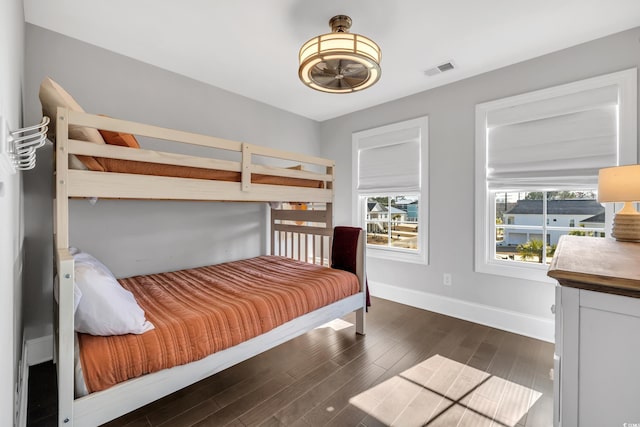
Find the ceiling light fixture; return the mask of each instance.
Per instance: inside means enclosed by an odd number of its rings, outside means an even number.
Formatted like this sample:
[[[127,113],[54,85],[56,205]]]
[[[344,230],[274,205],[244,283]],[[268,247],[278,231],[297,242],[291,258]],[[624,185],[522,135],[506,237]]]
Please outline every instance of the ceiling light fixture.
[[[333,32],[317,36],[306,42],[301,48],[299,54],[299,77],[304,84],[316,90],[332,93],[348,93],[362,90],[374,84],[379,80],[381,73],[380,65],[381,55],[380,47],[373,40],[358,34],[353,34],[348,32],[352,22],[351,18],[345,15],[336,15],[328,22]]]

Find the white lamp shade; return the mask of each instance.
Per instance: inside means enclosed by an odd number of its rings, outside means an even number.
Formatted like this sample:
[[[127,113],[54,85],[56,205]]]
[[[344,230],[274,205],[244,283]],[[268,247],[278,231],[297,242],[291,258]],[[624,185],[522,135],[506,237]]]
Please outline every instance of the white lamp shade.
[[[598,200],[601,202],[631,202],[640,201],[640,165],[627,165],[601,169],[599,170],[598,187]]]

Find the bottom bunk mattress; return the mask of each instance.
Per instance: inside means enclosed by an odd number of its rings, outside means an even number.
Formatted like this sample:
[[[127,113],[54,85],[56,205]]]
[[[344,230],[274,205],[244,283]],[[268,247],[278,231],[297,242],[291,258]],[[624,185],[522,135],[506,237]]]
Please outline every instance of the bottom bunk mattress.
[[[86,390],[83,394],[99,391],[126,380],[167,368],[195,361],[264,333],[295,318],[359,292],[360,287],[356,274],[277,256],[261,256],[255,258],[172,272],[138,276],[118,280],[124,288],[131,291],[155,329],[139,335],[96,336],[78,333],[79,361]]]

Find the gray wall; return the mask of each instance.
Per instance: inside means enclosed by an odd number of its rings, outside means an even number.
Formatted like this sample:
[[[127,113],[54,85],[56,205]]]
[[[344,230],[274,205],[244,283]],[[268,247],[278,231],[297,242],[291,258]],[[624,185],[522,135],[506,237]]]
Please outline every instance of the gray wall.
[[[22,342],[22,275],[23,265],[22,178],[22,173],[11,174],[5,173],[0,167],[0,349],[0,379],[0,425],[7,426],[14,424],[14,393],[16,389],[18,362],[21,358]],[[22,126],[22,100],[24,49],[24,21],[22,0],[11,0],[0,3],[0,117],[12,131]]]
[[[368,260],[367,270],[374,295],[376,282],[436,295],[454,298],[466,302],[546,319],[553,319],[549,309],[554,301],[554,285],[474,272],[474,129],[476,104],[611,72],[640,66],[640,28],[631,30],[537,58],[331,120],[321,123],[322,156],[337,159],[336,223],[348,223],[352,222],[351,133],[424,115],[429,115],[429,163],[430,193],[427,205],[430,226],[429,235],[430,265],[426,266],[373,259]],[[444,271],[453,273],[453,286],[447,288],[442,284]]]
[[[333,158],[337,163],[335,224],[352,223],[351,133],[428,114],[430,127],[430,193],[427,205],[430,225],[430,262],[428,266],[369,259],[368,273],[374,295],[378,283],[426,296],[433,295],[462,303],[461,307],[487,309],[505,313],[514,313],[524,319],[552,321],[549,308],[554,301],[552,284],[474,273],[474,112],[475,104],[640,65],[638,28],[328,121],[320,124],[31,25],[26,25],[25,116],[30,123],[40,117],[37,89],[42,77],[49,75],[60,83],[89,111],[119,117]],[[223,205],[212,203],[99,201],[94,207],[85,201],[73,201],[71,244],[95,253],[120,276],[172,269],[254,255],[263,251],[264,205]],[[37,170],[25,177],[25,209],[27,321],[34,325],[51,323],[51,148],[47,156],[42,156]],[[442,273],[453,273],[453,287],[442,286]]]
[[[319,123],[192,80],[32,25],[26,25],[25,117],[28,122],[39,120],[41,113],[38,97],[39,83],[48,75],[62,85],[87,111],[147,123],[319,156]],[[72,201],[70,216],[70,243],[96,255],[120,277],[176,269],[264,254],[265,204],[231,204],[196,202],[111,201],[99,200],[95,206],[84,200]],[[26,287],[28,291],[25,306],[29,308],[25,314],[27,325],[51,324],[52,260],[52,161],[50,148],[40,156],[37,169],[25,178]],[[151,141],[142,141],[143,146],[148,146]]]

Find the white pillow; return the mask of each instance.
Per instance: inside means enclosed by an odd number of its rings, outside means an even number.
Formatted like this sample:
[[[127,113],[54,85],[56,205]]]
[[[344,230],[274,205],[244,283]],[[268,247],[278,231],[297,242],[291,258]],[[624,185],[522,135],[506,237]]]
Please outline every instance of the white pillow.
[[[128,334],[141,334],[155,327],[146,319],[143,310],[137,303],[132,293],[123,288],[106,266],[89,254],[84,252],[74,254],[75,267],[74,271],[76,283],[82,295],[75,313],[75,330],[78,332],[104,336]]]

